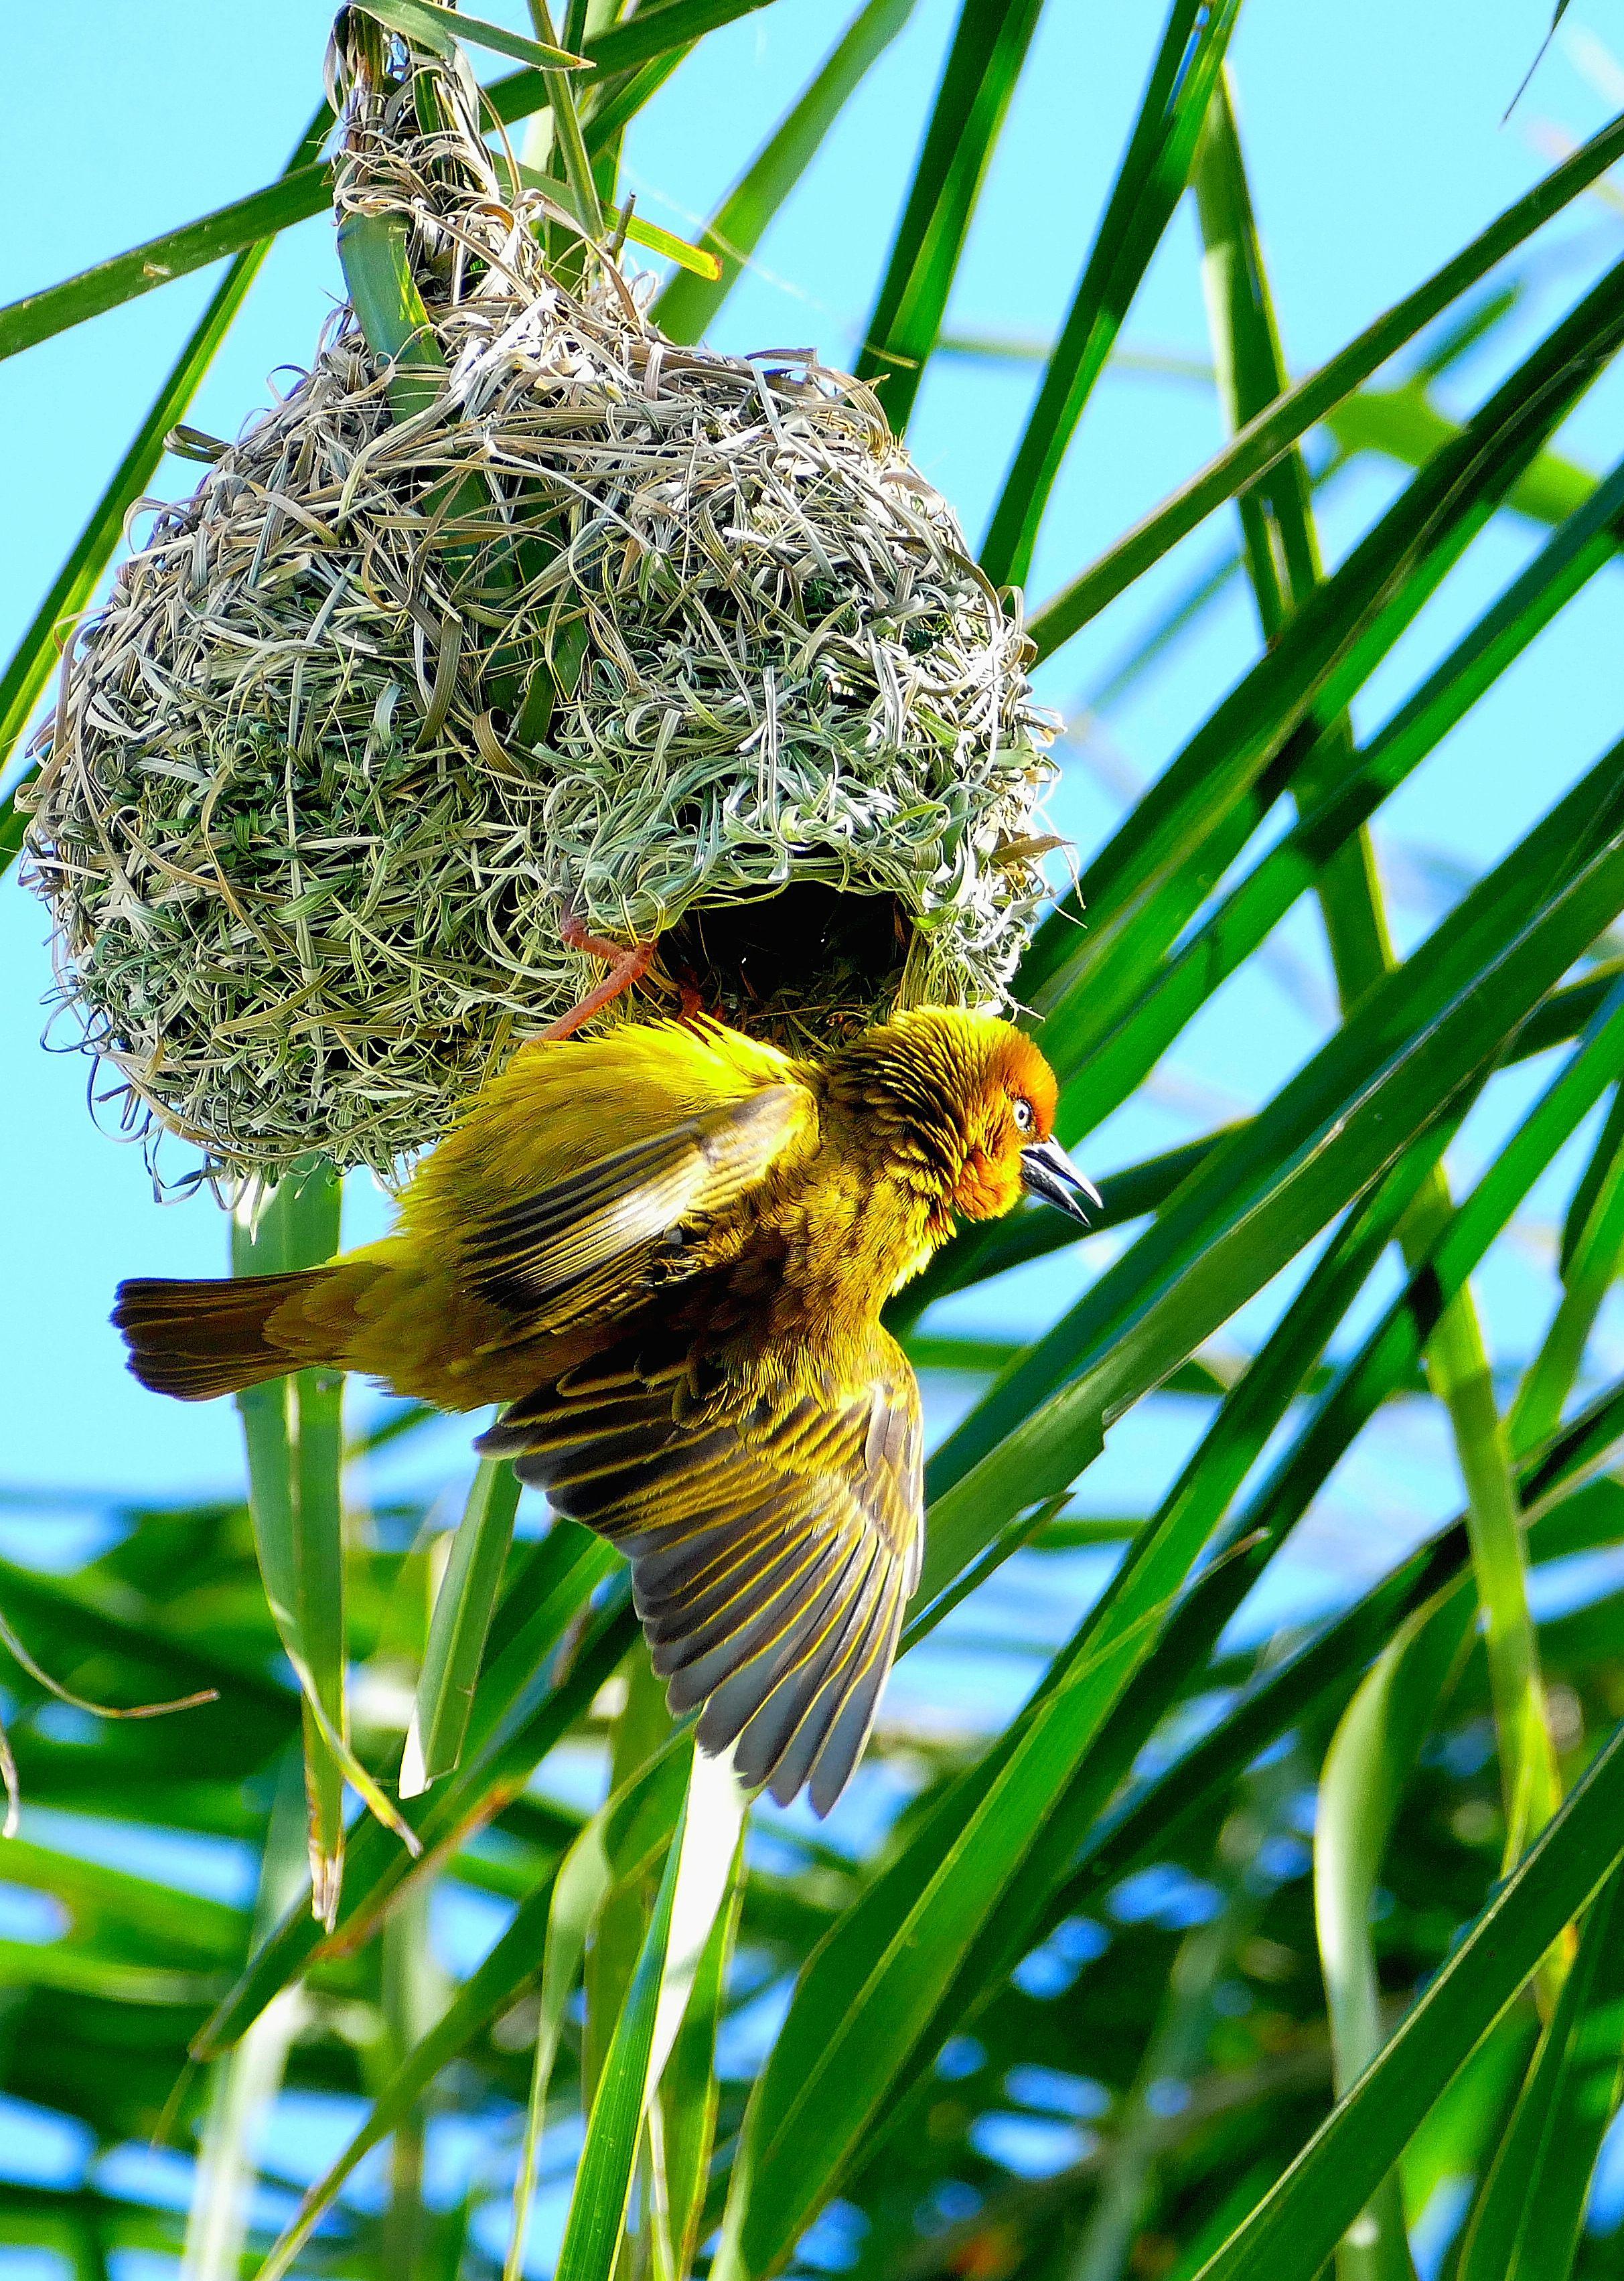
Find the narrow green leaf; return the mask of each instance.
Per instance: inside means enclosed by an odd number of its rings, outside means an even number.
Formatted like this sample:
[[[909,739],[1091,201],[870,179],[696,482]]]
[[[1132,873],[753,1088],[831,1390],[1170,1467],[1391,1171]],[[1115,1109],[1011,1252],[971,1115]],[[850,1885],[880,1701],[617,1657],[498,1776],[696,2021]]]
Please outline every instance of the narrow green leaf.
[[[1525,1550],[1507,1434],[1498,1412],[1488,1351],[1469,1287],[1458,1274],[1425,1349],[1429,1385],[1447,1408],[1468,1503],[1468,1518],[1481,1609],[1507,1824],[1507,1867],[1549,1818],[1560,1795],[1560,1776],[1547,1716],[1536,1632],[1527,1595]],[[1439,1176],[1418,1201],[1400,1236],[1412,1275],[1425,1258],[1429,1266],[1473,1216],[1470,1210],[1453,1216],[1448,1182]],[[1607,1056],[1615,1069],[1624,1048],[1623,1031]],[[1502,1155],[1496,1171],[1516,1153],[1515,1144]]]
[[[1390,308],[1334,358],[1259,414],[1203,469],[1039,612],[1030,628],[1040,656],[1048,656],[1215,509],[1270,468],[1297,440],[1463,293],[1594,182],[1624,154],[1624,117],[1590,139],[1410,295]]]
[[[551,1874],[527,1898],[500,1941],[460,1990],[447,2010],[378,2094],[362,2128],[328,2171],[306,2191],[294,2220],[274,2244],[261,2269],[264,2281],[284,2273],[363,2156],[389,2135],[441,2069],[522,1995],[539,1968],[540,1946],[555,1885]]]
[[[625,127],[641,111],[685,59],[692,43],[684,43],[616,77],[598,79],[590,83],[592,97],[590,112],[584,128],[587,149],[596,160],[603,159],[614,149]]]
[[[1056,1069],[1066,1072],[1086,1060],[1082,1098],[1069,1097],[1064,1114],[1067,1141],[1074,1141],[1121,1102],[1225,979],[1243,963],[1303,892],[1319,886],[1330,866],[1385,799],[1396,790],[1566,604],[1616,553],[1615,528],[1624,511],[1623,463],[1613,471],[1364,748],[1353,755],[1350,768],[1257,862],[1158,971],[1113,1031],[1102,1040],[1092,1023],[1084,1031],[1063,1004],[1045,1029],[1045,1046]]]
[[[902,216],[855,366],[857,377],[879,383],[890,424],[898,434],[905,430],[929,355],[934,347],[979,192],[1037,22],[1042,0],[963,0]]]
[[[392,366],[388,387],[393,418],[404,421],[430,408],[440,396],[447,369],[432,322],[413,274],[407,246],[407,225],[398,215],[359,211],[347,216],[337,231],[338,250],[349,295],[373,355]]]
[[[714,1760],[694,1747],[688,1790],[633,1979],[594,2098],[556,2270],[559,2281],[611,2281],[623,2234],[638,2146],[647,2110],[682,2021],[713,1923],[729,1890],[746,1803],[729,1761]]]
[[[1559,1793],[1559,1778],[1548,1732],[1535,1635],[1527,1600],[1518,1504],[1506,1440],[1498,1414],[1484,1337],[1469,1287],[1462,1283],[1441,1311],[1425,1352],[1428,1385],[1445,1406],[1465,1484],[1508,1810],[1510,1859],[1548,1818]],[[1209,273],[1209,294],[1221,386],[1232,423],[1237,425],[1282,394],[1288,380],[1233,105],[1225,84],[1210,106],[1195,179]],[[1288,613],[1302,607],[1321,583],[1321,560],[1305,467],[1295,450],[1240,500],[1248,561],[1264,639],[1278,641]],[[1373,847],[1363,829],[1326,862],[1316,884],[1344,1014],[1390,970],[1395,963]],[[1398,1233],[1411,1272],[1453,1213],[1447,1174],[1438,1164],[1416,1198]],[[1346,712],[1328,723],[1297,775],[1302,798],[1325,782],[1344,784],[1356,763],[1351,721]],[[1382,2263],[1404,2243],[1392,2196],[1373,2254]],[[1370,2262],[1365,2245],[1349,2243],[1343,2251],[1344,2263]]]
[[[499,1606],[460,1764],[443,1785],[413,1805],[410,1818],[425,1848],[417,1874],[429,1875],[519,1794],[534,1767],[584,1710],[624,1655],[636,1630],[624,1591],[613,1596],[592,1622],[555,1689],[550,1677],[557,1647],[616,1565],[613,1550],[571,1527],[557,1523],[532,1566],[514,1581],[522,1609]],[[290,1913],[199,2032],[195,2047],[200,2058],[233,2043],[275,1994],[305,1973],[323,1943],[308,1911],[300,1908]],[[351,1839],[344,1910],[336,1934],[336,1949],[345,1952],[365,1940],[397,1901],[413,1867],[382,1829],[363,1823]]]
[[[1361,453],[1369,453],[1414,471],[1461,432],[1460,423],[1436,409],[1417,381],[1390,391],[1362,390],[1326,416],[1323,424],[1337,449],[1308,471],[1311,491],[1318,496]],[[1238,549],[1219,554],[1174,587],[1170,599],[1098,680],[1088,685],[1077,709],[1083,719],[1108,717],[1195,627],[1243,568],[1244,554]],[[1596,483],[1590,471],[1544,449],[1511,486],[1504,503],[1506,510],[1552,527],[1558,523],[1589,495]]]
[[[1555,0],[1550,26],[1534,58],[1513,95],[1502,120],[1504,126],[1527,90],[1551,46],[1553,38],[1567,10],[1569,0]]]
[[[500,26],[436,4],[436,0],[354,0],[363,12],[431,51],[447,57],[454,53],[458,42],[482,47],[544,69],[554,71],[589,71],[594,67],[588,58],[563,48],[518,35]]]
[[[1624,1256],[1624,1090],[1618,1094],[1576,1195],[1565,1232],[1561,1264],[1563,1295],[1539,1350],[1526,1372],[1507,1419],[1506,1431],[1512,1448],[1520,1452],[1552,1432],[1580,1369],[1591,1329]]]
[[[1469,1594],[1459,1587],[1436,1607],[1419,1612],[1401,1628],[1359,1688],[1333,1736],[1322,1769],[1314,1832],[1314,1894],[1318,1942],[1325,1981],[1339,2092],[1345,2092],[1379,2052],[1385,2038],[1373,1933],[1373,1913],[1387,1846],[1404,1788],[1465,1641],[1474,1608]],[[1390,2173],[1337,2250],[1337,2281],[1414,2281],[1398,2180]]]
[[[638,214],[629,207],[605,218],[609,231],[623,230],[629,241],[671,260],[679,269],[709,283],[722,276],[722,263],[718,256]]]
[[[236,1396],[248,1452],[251,1507],[262,1577],[274,1620],[304,1691],[313,1914],[330,1929],[338,1911],[344,1847],[344,1769],[332,1744],[347,1743],[344,1572],[340,1493],[342,1373],[308,1370],[244,1390]],[[286,1177],[253,1218],[253,1193],[233,1221],[233,1270],[237,1274],[282,1272],[323,1263],[337,1249],[342,1186],[331,1166],[319,1159]]]
[[[630,241],[674,261],[682,270],[694,273],[700,280],[715,280],[722,274],[717,256],[637,214],[630,201],[625,208],[599,212],[595,231],[586,220],[571,186],[527,164],[520,163],[515,171],[525,187],[543,192],[591,235],[612,236],[621,231]],[[497,159],[498,172],[507,182],[512,176],[506,158]]]
[[[604,220],[596,175],[585,145],[574,84],[568,76],[555,71],[545,73],[552,118],[552,135],[574,204],[589,239],[597,244],[604,238]],[[553,41],[553,26],[548,0],[526,0],[535,30],[550,45]]]
[[[553,2069],[564,2030],[567,2007],[582,1972],[589,1945],[615,1890],[646,1869],[667,1852],[684,1808],[692,1762],[692,1749],[684,1738],[676,1738],[615,1789],[604,1807],[585,1825],[561,1863],[546,1927],[536,2046],[523,2143],[514,2191],[514,2215],[504,2281],[519,2281]]]
[[[1316,491],[1361,453],[1386,459],[1414,471],[1461,434],[1461,424],[1441,409],[1427,390],[1441,367],[1427,358],[1402,383],[1388,389],[1361,388],[1325,414],[1320,422],[1336,448],[1309,476]],[[1535,522],[1554,525],[1576,510],[1595,485],[1592,471],[1553,452],[1544,451],[1507,493],[1506,507]],[[1138,653],[1088,696],[1087,709],[1104,712],[1116,704],[1155,654],[1231,580],[1241,559],[1232,553],[1204,571]],[[941,336],[938,352],[971,359],[1044,365],[1053,355],[1054,344],[1017,336]],[[1211,367],[1155,352],[1117,352],[1107,360],[1110,371],[1210,383],[1215,376]],[[1496,315],[1514,305],[1514,293],[1489,297]],[[1285,380],[1273,396],[1285,394]]]
[[[1205,116],[1191,176],[1203,244],[1203,272],[1218,394],[1232,431],[1280,397],[1287,384],[1285,361],[1239,137],[1227,68],[1221,73]],[[1295,450],[1238,498],[1244,554],[1264,639],[1277,639],[1287,616],[1320,584],[1321,566],[1311,506],[1311,483],[1302,454]],[[1345,719],[1334,724],[1332,732],[1345,740],[1350,733]]]
[[[1156,1775],[1134,1787],[1081,1836],[1079,1852],[1043,1906],[1008,1929],[1011,1945],[974,1976],[965,1971],[959,2010],[999,1980],[1021,1952],[1061,1917],[1098,1906],[1100,1896],[1133,1868],[1156,1858],[1218,1798],[1241,1771],[1299,1719],[1351,1683],[1402,1624],[1459,1581],[1471,1551],[1464,1521],[1458,1519],[1256,1682],[1218,1725]],[[1524,1504],[1543,1555],[1551,1558],[1613,1542],[1624,1519],[1618,1484],[1605,1481],[1573,1489],[1570,1486],[1612,1449],[1624,1427],[1624,1399],[1615,1385],[1605,1397],[1600,1449],[1585,1444],[1552,1448],[1551,1477],[1520,1476]]]
[[[620,73],[692,43],[709,33],[771,4],[769,0],[655,0],[655,4],[640,6],[623,20],[583,40],[582,53],[599,73]],[[495,100],[497,89],[487,90]],[[528,75],[514,74],[514,81]]]
[[[701,2237],[719,2101],[715,2067],[716,2043],[743,1894],[742,1859],[736,1859],[728,1896],[718,1911],[695,1976],[691,1999],[661,2081],[659,2108],[661,2122],[661,2164],[665,2182],[672,2269],[677,2281],[687,2281]]]
[[[840,111],[910,17],[916,0],[868,0],[830,55],[700,234],[720,259],[710,271],[674,278],[665,286],[651,310],[652,318],[673,340],[695,343],[706,333],[768,228],[817,152]]]
[[[521,1487],[509,1464],[485,1459],[477,1467],[436,1602],[399,1775],[399,1795],[404,1798],[418,1795],[457,1766],[473,1705],[476,1683],[511,1540]]]
[[[1162,1569],[1140,1560],[1133,1591],[1117,1593],[1102,1621],[1087,1620],[1054,1664],[1038,1698],[981,1761],[940,1797],[932,1813],[856,1907],[839,1921],[804,1968],[789,2020],[749,2102],[715,2272],[721,2281],[776,2270],[885,2114],[894,2081],[917,2050],[962,1954],[1020,1883],[1025,1856],[1102,1725],[1143,1659],[1168,1604],[1153,1597]]]
[[[621,2252],[646,2104],[652,2092],[653,2023],[662,1983],[686,1820],[675,1835],[625,2007],[621,2014],[592,2109],[576,2179],[557,2271],[562,2281],[608,2281]]]
[[[1521,1016],[1609,922],[1624,894],[1624,831],[1614,834],[1624,784],[1624,748],[1619,749],[1465,899],[1406,964],[1370,992],[1349,1020],[1257,1118],[1206,1161],[1156,1225],[995,1387],[938,1452],[930,1473],[934,1492],[926,1575],[940,1584],[976,1552],[1017,1508],[1063,1489],[1100,1446],[1105,1426],[1207,1337],[1403,1148],[1471,1076],[1490,1066]],[[1060,1385],[1039,1408],[1033,1396]]]
[[[278,182],[218,208],[208,214],[0,308],[0,358],[10,356],[224,257],[241,253],[319,212],[331,201],[332,169],[325,164],[309,163],[293,169]]]
[[[443,401],[449,369],[411,265],[408,223],[398,213],[355,212],[346,215],[337,229],[337,248],[352,306],[373,355],[390,366],[387,383],[391,418],[401,424],[429,414]],[[422,501],[422,512],[476,520],[490,503],[491,486],[478,470],[451,473],[431,487]]]
[[[313,162],[293,169],[282,180],[0,309],[0,358],[5,358],[227,255],[235,254],[321,211],[331,203],[332,167]],[[710,30],[770,4],[769,0],[667,0],[584,43],[585,58],[599,73],[623,72],[686,45]],[[542,109],[550,99],[545,73],[529,68],[508,75],[483,90],[495,117],[507,126]]]
[[[1130,1555],[1057,1667],[1102,1652],[1102,1642],[1124,1627],[1140,1628],[1184,1586],[1236,1489],[1371,1272],[1454,1122],[1444,1120],[1336,1234],[1256,1359],[1234,1388],[1153,1519],[1134,1535]],[[1209,1563],[1175,1606],[1159,1638],[1141,1628],[1132,1673],[1071,1765],[1056,1767],[1057,1790],[1027,1842],[1018,1876],[994,1913],[970,1932],[962,1959],[948,1959],[948,1984],[916,2044],[921,2053],[934,2048],[963,2003],[1008,1970],[1024,1945],[1023,1927],[1072,1863],[1081,1843],[1162,1715],[1194,1676],[1291,1520],[1277,1513],[1274,1527],[1226,1530],[1231,1552]],[[857,1954],[882,1945],[998,1767],[995,1751],[944,1798],[939,1822],[918,1834],[903,1861],[877,1884],[840,1937]],[[824,2011],[838,2017],[856,1990],[822,1990]],[[906,2072],[916,2065],[909,2050],[898,2049],[893,2064]],[[814,2037],[825,2034],[815,2008],[806,2015]],[[801,2060],[792,2053],[783,2063],[792,2073]]]
[[[0,769],[4,769],[55,665],[66,627],[87,607],[120,541],[128,512],[144,494],[161,460],[167,434],[184,415],[269,251],[269,238],[251,245],[234,261],[181,352],[108,484],[0,677]],[[286,172],[292,174],[314,156],[332,120],[323,103],[293,150]],[[0,870],[20,848],[23,820],[15,811],[15,786],[0,808]]]
[[[431,1887],[421,1883],[383,1925],[378,1960],[382,2061],[391,2070],[398,2069],[431,2031],[450,2001],[451,1984],[430,1939]],[[389,2193],[380,2223],[379,2263],[381,2270],[414,2281],[426,2229],[425,2175],[429,2122],[435,2098],[432,2085],[398,2115],[389,2149]]]
[[[1345,455],[1368,452],[1417,468],[1458,437],[1461,426],[1434,406],[1419,384],[1411,382],[1393,390],[1360,390],[1326,415],[1324,425]],[[1594,488],[1595,476],[1587,469],[1550,451],[1542,452],[1506,494],[1506,507],[1534,521],[1553,525],[1577,510]]]
[[[440,2069],[461,2053],[522,1995],[539,1972],[544,1980],[537,2064],[550,2068],[583,1948],[599,1907],[615,1879],[657,1858],[667,1845],[684,1797],[686,1766],[676,1749],[594,1815],[566,1855],[526,1897],[511,1925],[432,2027],[399,2058],[362,2125],[335,2162],[306,2192],[295,2215],[267,2256],[260,2281],[272,2281],[287,2270],[360,2161],[408,2115]]]
[[[263,2014],[236,2049],[214,2061],[207,2115],[198,2148],[197,2186],[192,2200],[181,2269],[182,2281],[238,2281],[257,2171],[258,2139],[265,2114],[281,2087],[288,2053],[299,2022],[299,1998],[290,1990]],[[262,1940],[301,1893],[306,1855],[302,1774],[290,1751],[276,1789],[265,1838],[254,1918],[255,1935]]]
[[[1064,986],[1083,981],[1102,1025],[1131,1002],[1150,970],[1300,766],[1439,584],[1563,414],[1597,378],[1624,337],[1621,264],[1520,366],[1462,431],[1461,440],[1420,473],[1333,576],[1300,601],[1280,638],[1205,722],[1042,927],[1020,970],[1023,991],[1046,1012]]]
[[[605,1902],[593,1925],[584,1975],[585,2017],[579,2047],[583,2106],[590,2106],[642,1947],[653,1892],[645,1878],[621,1882]],[[646,1643],[639,1638],[625,1658],[613,1684],[623,1692],[611,1727],[609,1785],[612,1793],[629,1786],[643,1768],[668,1750],[674,1730],[664,1684],[654,1671]]]
[[[174,1887],[20,1837],[7,1840],[2,1854],[8,1879],[61,1899],[76,1922],[68,1937],[77,1939],[104,1929],[121,1948],[157,1964],[212,1974],[242,1958],[251,1924],[245,1911],[199,1895],[178,1893]],[[303,1817],[299,1819],[301,1867]]]
[[[748,2108],[715,2269],[720,2281],[776,2270],[852,2159],[938,1999],[960,1950],[997,1906],[1048,1805],[1131,1671],[1134,1636],[1129,1632],[1058,1680],[1014,1742],[994,1745],[997,1771],[923,1874],[919,1890],[894,1893],[895,1934],[852,1962],[846,1959],[851,1917],[815,1953],[796,1992],[796,2007],[820,2024],[822,2037],[781,2035]],[[827,2000],[825,1975],[841,1988],[841,2004]]]
[[[1013,1890],[1040,1894],[1063,1870],[1075,1842],[1048,1844],[1055,1812],[1063,1800],[1075,1820],[1085,1786],[1096,1813],[1126,1767],[1098,1764],[1088,1753],[1155,1644],[1155,1628],[1318,1353],[1374,1267],[1429,1159],[1420,1153],[1326,1251],[1252,1369],[1237,1388],[1107,1594],[1054,1666],[1032,1711],[940,1800],[937,1813],[812,1960],[749,2115],[747,2184],[731,2221],[746,2270],[758,2272],[777,2261],[792,2219],[802,2223],[820,2193],[831,2191],[864,2131],[884,2109],[894,2077],[933,2037],[945,1991],[969,1951],[1000,1937],[998,1921]],[[1238,1594],[1210,1566],[1196,1597],[1218,1590],[1225,1611],[1211,1619],[1215,1633]],[[1015,1820],[1017,1798],[1024,1797],[1029,1819]]]
[[[1172,0],[1143,100],[1073,301],[993,514],[980,553],[984,568],[996,584],[1023,584],[1029,574],[1038,531],[1071,436],[1184,189],[1202,124],[1239,11],[1238,0]]]
[[[1624,967],[1624,961],[1597,959],[1588,963],[1583,978],[1549,994],[1520,1025],[1503,1061],[1507,1067],[1517,1060],[1533,1058],[1554,1044],[1566,1041],[1581,1032],[1603,1002]]]
[[[1210,1850],[1210,1881],[1220,1903],[1211,1919],[1187,1930],[1172,1960],[1154,2024],[1126,2092],[1114,2103],[1111,2135],[1103,2146],[1099,2190],[1085,2221],[1069,2281],[1120,2281],[1132,2269],[1133,2247],[1154,2209],[1168,2110],[1180,2094],[1189,2099],[1221,2017],[1218,1991],[1241,1959],[1267,1906],[1270,1890],[1265,1866],[1267,1841],[1285,1825],[1291,1793],[1303,1775],[1300,1751],[1289,1750],[1247,1773]]]
[[[1572,1192],[1563,1223],[1558,1271],[1565,1280],[1586,1225],[1592,1220],[1603,1188],[1608,1180],[1619,1146],[1624,1139],[1624,1090],[1615,1096],[1588,1164]]]
[[[1137,631],[1107,667],[1100,679],[1086,686],[1078,709],[1085,743],[1090,735],[1092,720],[1107,720],[1207,617],[1209,610],[1227,592],[1245,566],[1241,550],[1238,547],[1214,554],[1181,580],[1172,583],[1169,597],[1141,631]],[[1336,468],[1334,463],[1314,476],[1317,485],[1328,481]]]
[[[1604,2136],[1624,2087],[1624,2052],[1619,2028],[1624,2018],[1624,1906],[1617,1871],[1590,1906],[1574,1963],[1470,2215],[1454,2281],[1567,2281],[1574,2269],[1590,2181]]]
[[[1568,1923],[1583,1910],[1624,1855],[1624,1728],[1618,1728],[1535,1845],[1471,1926],[1378,2057],[1244,2223],[1201,2270],[1203,2281],[1311,2281],[1438,2096],[1530,1977]]]
[[[1604,1090],[1624,1052],[1624,988],[1590,1027],[1580,1048],[1558,1072],[1461,1206],[1439,1225],[1424,1249],[1415,1252],[1408,1283],[1341,1371],[1295,1438],[1226,1529],[1227,1536],[1271,1546],[1303,1515],[1383,1398],[1409,1377],[1443,1313],[1544,1170]]]

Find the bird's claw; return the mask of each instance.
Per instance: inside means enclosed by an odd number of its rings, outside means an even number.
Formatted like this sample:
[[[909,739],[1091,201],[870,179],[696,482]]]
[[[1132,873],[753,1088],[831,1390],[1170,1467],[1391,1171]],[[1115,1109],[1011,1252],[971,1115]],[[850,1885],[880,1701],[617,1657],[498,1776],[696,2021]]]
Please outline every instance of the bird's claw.
[[[610,972],[574,1007],[539,1032],[544,1040],[561,1040],[573,1036],[588,1020],[646,977],[655,957],[656,940],[639,941],[628,948],[592,934],[573,909],[564,912],[560,932],[566,945],[608,962]]]

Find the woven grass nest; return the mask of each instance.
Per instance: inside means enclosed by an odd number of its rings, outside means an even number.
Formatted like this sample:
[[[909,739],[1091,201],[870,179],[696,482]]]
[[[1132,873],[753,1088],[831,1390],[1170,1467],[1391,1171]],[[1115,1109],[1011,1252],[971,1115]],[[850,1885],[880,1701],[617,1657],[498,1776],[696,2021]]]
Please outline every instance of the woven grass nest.
[[[559,261],[559,205],[483,143],[466,67],[383,43],[369,71],[344,57],[346,136],[335,204],[339,217],[392,220],[433,333],[392,365],[344,308],[297,387],[220,454],[189,501],[165,509],[66,657],[29,831],[31,870],[58,921],[60,986],[92,1049],[117,1065],[135,1117],[184,1135],[224,1171],[270,1170],[314,1150],[384,1171],[437,1135],[492,1062],[578,1001],[604,970],[561,938],[565,913],[618,943],[658,937],[658,962],[635,994],[599,1018],[675,1008],[679,987],[742,1026],[804,1045],[914,999],[1000,1003],[1044,887],[1039,801],[1053,722],[1032,702],[1019,614],[979,573],[950,508],[915,470],[870,390],[796,351],[739,359],[669,343],[609,249],[580,242]]]

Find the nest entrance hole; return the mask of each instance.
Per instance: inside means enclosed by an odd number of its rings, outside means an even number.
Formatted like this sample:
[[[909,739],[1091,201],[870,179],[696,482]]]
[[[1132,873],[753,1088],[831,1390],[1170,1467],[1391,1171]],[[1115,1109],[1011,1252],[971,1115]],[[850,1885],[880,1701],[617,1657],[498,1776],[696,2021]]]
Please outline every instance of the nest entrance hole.
[[[697,994],[704,1009],[747,1033],[762,1036],[793,1052],[822,1047],[870,1025],[894,1005],[912,936],[912,924],[896,894],[858,894],[815,881],[792,883],[772,895],[740,902],[692,908],[659,939],[661,966],[672,981]]]

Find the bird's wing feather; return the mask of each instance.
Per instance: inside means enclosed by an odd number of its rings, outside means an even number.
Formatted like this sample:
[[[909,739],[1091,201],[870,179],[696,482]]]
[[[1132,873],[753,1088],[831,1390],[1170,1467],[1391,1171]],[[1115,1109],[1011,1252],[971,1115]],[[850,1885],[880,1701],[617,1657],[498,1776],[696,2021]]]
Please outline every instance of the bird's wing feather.
[[[804,1086],[781,1083],[699,1111],[672,1127],[630,1144],[470,1225],[462,1239],[468,1281],[479,1295],[524,1318],[530,1329],[555,1330],[610,1312],[639,1285],[657,1251],[676,1230],[702,1223],[735,1203],[816,1121],[816,1106]]]
[[[922,1542],[922,1435],[917,1383],[895,1341],[877,1327],[857,1384],[771,1396],[741,1388],[679,1419],[668,1380],[596,1367],[590,1387],[564,1380],[522,1403],[481,1440],[482,1450],[514,1457],[520,1478],[545,1489],[556,1509],[610,1537],[630,1559],[636,1604],[674,1711],[705,1705],[697,1732],[708,1751],[736,1744],[735,1767],[746,1783],[766,1782],[782,1804],[808,1782],[816,1810],[827,1813],[859,1759],[918,1573]]]

